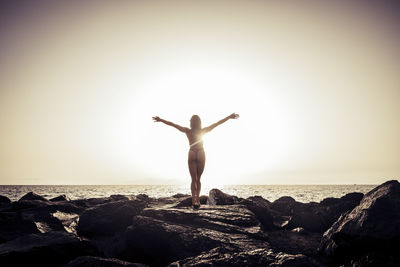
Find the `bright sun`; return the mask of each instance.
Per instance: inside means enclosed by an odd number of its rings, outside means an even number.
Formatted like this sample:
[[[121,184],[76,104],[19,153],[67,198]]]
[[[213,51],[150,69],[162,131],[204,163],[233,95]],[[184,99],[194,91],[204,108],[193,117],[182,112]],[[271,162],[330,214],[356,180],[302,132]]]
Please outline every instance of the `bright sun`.
[[[183,66],[177,66],[162,73],[155,79],[142,85],[141,92],[132,105],[133,122],[129,133],[128,140],[120,140],[132,145],[133,152],[130,158],[130,164],[134,164],[150,177],[165,179],[165,182],[190,181],[187,166],[188,142],[185,135],[173,128],[160,123],[153,123],[151,117],[156,115],[184,126],[188,127],[190,117],[194,114],[198,114],[202,120],[203,127],[215,122],[234,112],[240,114],[240,118],[236,120],[231,120],[218,127],[203,137],[207,160],[203,178],[203,185],[207,186],[239,183],[247,175],[253,175],[264,170],[279,168],[279,164],[289,145],[287,134],[291,132],[289,128],[287,119],[276,99],[269,99],[262,93],[266,91],[257,80],[242,69],[237,69],[227,66],[198,66],[191,66],[187,64]]]

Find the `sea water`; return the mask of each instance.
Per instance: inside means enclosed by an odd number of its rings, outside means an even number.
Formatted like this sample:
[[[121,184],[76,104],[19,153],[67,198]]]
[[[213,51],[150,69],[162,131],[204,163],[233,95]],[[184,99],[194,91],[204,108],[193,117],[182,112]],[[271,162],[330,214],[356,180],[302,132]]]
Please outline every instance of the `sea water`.
[[[124,195],[130,195],[145,194],[151,197],[167,197],[179,193],[190,194],[190,190],[189,185],[0,185],[0,194],[8,197],[13,201],[17,200],[25,194],[29,192],[34,192],[44,197],[49,198],[55,197],[64,194],[73,199],[104,197],[117,194]],[[327,197],[340,197],[351,192],[357,192],[366,193],[372,189],[377,185],[228,185],[217,187],[224,192],[244,198],[257,195],[261,196],[269,201],[273,201],[283,196],[290,196],[301,202],[309,202],[313,201],[318,202]],[[211,188],[203,187],[201,193],[206,196]]]

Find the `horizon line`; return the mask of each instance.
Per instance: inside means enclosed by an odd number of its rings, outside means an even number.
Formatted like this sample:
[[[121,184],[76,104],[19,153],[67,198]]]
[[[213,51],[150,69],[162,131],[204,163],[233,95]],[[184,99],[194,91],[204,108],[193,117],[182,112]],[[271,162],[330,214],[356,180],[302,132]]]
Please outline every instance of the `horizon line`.
[[[182,186],[182,184],[0,184],[0,186]],[[378,185],[380,184],[366,183],[306,183],[303,184],[299,183],[295,183],[291,184],[287,183],[276,183],[272,184],[231,184],[221,185],[224,186],[250,186],[248,185],[255,186],[263,186],[284,185]],[[396,180],[398,179],[394,179],[392,180]]]

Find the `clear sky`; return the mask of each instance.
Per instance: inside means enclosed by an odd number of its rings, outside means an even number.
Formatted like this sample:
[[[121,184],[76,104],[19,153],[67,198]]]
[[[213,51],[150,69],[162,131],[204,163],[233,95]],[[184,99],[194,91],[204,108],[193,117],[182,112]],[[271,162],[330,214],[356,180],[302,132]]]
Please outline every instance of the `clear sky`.
[[[377,184],[389,179],[398,179],[400,174],[400,7],[395,1],[108,1],[0,1],[0,184],[173,184],[190,181],[187,165],[188,142],[183,134],[168,126],[152,122],[151,117],[156,115],[187,127],[192,114],[200,115],[204,127],[236,111],[241,119],[229,121],[204,137],[207,160],[202,182],[208,184],[331,184],[356,183]]]

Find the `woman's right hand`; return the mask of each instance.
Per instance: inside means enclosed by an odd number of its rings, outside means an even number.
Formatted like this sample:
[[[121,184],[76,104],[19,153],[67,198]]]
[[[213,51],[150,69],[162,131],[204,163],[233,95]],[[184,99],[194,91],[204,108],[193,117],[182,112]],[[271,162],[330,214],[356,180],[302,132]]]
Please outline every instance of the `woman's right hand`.
[[[161,120],[161,118],[157,116],[151,118],[155,121],[153,122],[160,122]]]
[[[239,114],[233,113],[230,115],[229,116],[230,119],[235,119],[239,118]]]

